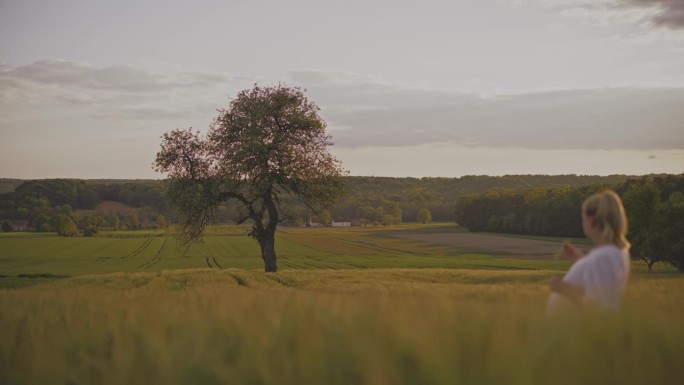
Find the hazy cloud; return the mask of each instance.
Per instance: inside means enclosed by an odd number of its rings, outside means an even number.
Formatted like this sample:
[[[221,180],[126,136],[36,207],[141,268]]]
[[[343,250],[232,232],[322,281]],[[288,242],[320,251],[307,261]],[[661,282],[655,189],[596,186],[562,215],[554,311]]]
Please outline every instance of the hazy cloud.
[[[567,17],[579,19],[601,25],[607,25],[617,23],[638,25],[643,32],[618,37],[628,40],[644,40],[645,31],[657,30],[670,31],[672,35],[662,34],[647,34],[646,40],[652,40],[660,38],[671,39],[676,39],[681,37],[677,32],[684,30],[684,1],[680,0],[536,0],[536,3],[546,7],[559,10],[560,14]],[[519,5],[514,1],[513,5]]]
[[[625,7],[636,7],[655,8],[659,11],[650,19],[655,26],[676,30],[680,30],[684,29],[684,1],[680,0],[622,0],[618,5]]]
[[[321,113],[337,146],[347,148],[410,146],[448,143],[462,146],[531,149],[634,149],[643,150],[684,149],[684,137],[681,133],[681,123],[684,119],[684,88],[613,88],[555,91],[518,94],[481,94],[401,87],[376,78],[352,73],[316,71],[295,71],[279,79],[307,89],[307,96],[321,107]],[[73,61],[47,60],[15,68],[0,65],[0,114],[3,118],[3,127],[14,125],[25,127],[47,120],[63,122],[66,127],[107,125],[134,130],[166,130],[178,127],[206,128],[216,114],[216,108],[223,106],[236,91],[252,85],[233,81],[227,75],[186,71],[172,66],[151,70],[130,66],[97,68],[87,64]]]
[[[189,71],[176,66],[163,64],[148,68],[128,65],[120,66],[96,67],[84,62],[65,60],[44,60],[25,65],[14,67],[0,64],[0,113],[7,115],[9,120],[26,120],[25,115],[20,112],[34,110],[35,117],[53,115],[86,117],[114,121],[118,120],[148,122],[169,121],[203,123],[227,97],[229,90],[240,78],[221,73]],[[35,106],[40,106],[39,112]]]
[[[63,60],[45,60],[14,68],[0,67],[0,82],[6,85],[17,87],[25,83],[37,83],[66,86],[75,86],[88,89],[130,92],[155,92],[173,89],[211,86],[231,81],[231,77],[224,74],[214,73],[185,71],[175,67],[157,67],[154,71],[140,67],[127,65],[121,66],[95,67],[83,62]]]
[[[297,72],[291,75],[294,80],[308,89],[308,96],[322,107],[321,113],[327,121],[336,145],[346,147],[383,146],[406,146],[448,142],[459,145],[547,149],[684,149],[684,137],[681,133],[681,123],[684,119],[684,89],[611,88],[590,90],[574,90],[512,95],[480,95],[437,91],[404,89],[353,77],[340,81],[344,74],[334,74]]]
[[[155,107],[146,107],[144,108],[130,108],[111,111],[99,111],[90,115],[93,117],[99,119],[105,119],[113,121],[120,121],[124,120],[137,121],[166,121],[171,120],[180,121],[183,119],[188,117],[189,111],[182,109],[175,109]]]

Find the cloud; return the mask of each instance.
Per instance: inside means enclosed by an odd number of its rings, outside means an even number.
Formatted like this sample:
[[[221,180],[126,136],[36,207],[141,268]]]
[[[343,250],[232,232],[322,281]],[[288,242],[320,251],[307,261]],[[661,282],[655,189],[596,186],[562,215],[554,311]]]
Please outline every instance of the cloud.
[[[624,0],[618,3],[618,6],[625,7],[650,8],[654,8],[659,11],[650,19],[654,26],[664,28],[675,30],[684,30],[684,1],[680,0]]]
[[[351,77],[341,81],[345,74],[308,73],[298,72],[292,74],[292,79],[308,90],[308,96],[321,107],[321,114],[329,124],[329,129],[337,146],[348,147],[391,146],[409,146],[446,142],[470,146],[548,149],[684,149],[684,138],[681,134],[681,123],[684,119],[684,89],[615,88],[543,92],[514,95],[481,95],[424,90],[412,90]]]
[[[30,64],[13,67],[0,64],[0,113],[7,115],[7,121],[26,120],[25,111],[32,111],[33,116],[78,116],[113,121],[117,120],[155,123],[159,121],[198,122],[211,121],[207,114],[213,114],[236,83],[245,80],[225,73],[186,70],[178,66],[161,64],[145,67],[128,65],[97,67],[87,63],[70,60],[41,60]]]
[[[649,8],[618,6],[614,3],[603,3],[577,4],[569,8],[566,4],[556,6],[561,9],[560,14],[564,17],[583,20],[589,23],[595,24],[603,26],[614,24],[627,24],[648,25],[647,21],[656,16],[660,10],[653,8]]]
[[[676,31],[684,30],[684,1],[680,0],[538,0],[543,6],[560,9],[562,15],[586,20],[602,25],[617,23],[639,24],[649,29],[655,28]]]
[[[375,78],[352,73],[315,71],[293,71],[285,76],[286,82],[307,89],[307,96],[321,107],[321,113],[337,146],[349,149],[360,148],[452,144],[474,148],[559,149],[632,149],[645,150],[684,149],[684,137],[681,133],[681,123],[684,119],[684,88],[613,88],[551,91],[520,94],[481,94],[401,87]],[[216,114],[216,108],[224,106],[229,96],[246,86],[244,79],[216,73],[186,71],[174,66],[145,69],[132,66],[120,66],[99,68],[80,62],[47,60],[20,67],[0,66],[0,112],[2,128],[40,126],[47,122],[62,122],[63,130],[77,131],[77,127],[118,127],[117,129],[162,131],[177,127],[206,128]]]
[[[218,73],[198,72],[185,71],[179,68],[171,66],[159,66],[152,70],[140,67],[128,65],[102,67],[98,68],[83,62],[64,60],[44,60],[13,68],[0,68],[0,81],[7,85],[16,87],[26,83],[32,83],[65,86],[72,86],[95,90],[104,90],[126,92],[155,92],[176,89],[212,86],[218,83],[226,83],[232,80],[230,76]]]
[[[146,121],[146,120],[159,122],[167,120],[178,121],[188,117],[190,111],[183,109],[175,109],[155,107],[146,107],[142,108],[131,108],[116,110],[94,112],[91,116],[98,119],[104,119],[112,121]]]

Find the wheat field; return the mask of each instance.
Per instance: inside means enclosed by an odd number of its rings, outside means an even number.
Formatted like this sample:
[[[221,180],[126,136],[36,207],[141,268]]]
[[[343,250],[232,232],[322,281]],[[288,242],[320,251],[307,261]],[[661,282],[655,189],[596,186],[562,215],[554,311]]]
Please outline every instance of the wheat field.
[[[684,279],[679,275],[635,274],[630,283],[624,312],[613,316],[588,315],[578,318],[548,320],[544,315],[548,278],[557,272],[547,270],[417,269],[292,269],[269,275],[256,269],[201,269],[83,275],[40,285],[0,291],[0,384],[527,384],[644,384],[672,384],[681,382],[681,364],[684,360]]]

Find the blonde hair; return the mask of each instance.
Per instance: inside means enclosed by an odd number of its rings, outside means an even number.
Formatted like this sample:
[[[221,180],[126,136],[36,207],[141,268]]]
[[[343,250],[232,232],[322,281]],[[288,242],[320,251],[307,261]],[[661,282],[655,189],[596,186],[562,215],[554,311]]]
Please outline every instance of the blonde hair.
[[[626,237],[628,227],[628,223],[625,211],[620,197],[613,190],[604,190],[604,191],[594,194],[583,201],[582,210],[585,215],[592,218],[599,231],[604,242],[612,243],[622,249],[627,249],[631,246]]]

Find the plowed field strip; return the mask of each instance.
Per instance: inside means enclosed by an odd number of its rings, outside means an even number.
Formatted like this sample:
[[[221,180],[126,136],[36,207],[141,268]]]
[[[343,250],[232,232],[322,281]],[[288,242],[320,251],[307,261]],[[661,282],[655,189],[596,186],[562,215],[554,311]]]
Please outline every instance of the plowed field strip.
[[[399,238],[410,239],[430,243],[450,246],[462,251],[486,253],[497,256],[504,257],[524,259],[552,259],[559,253],[561,246],[559,242],[555,241],[538,240],[482,233],[438,233],[436,234],[399,234],[393,235]],[[589,248],[585,245],[577,245],[584,249]]]

